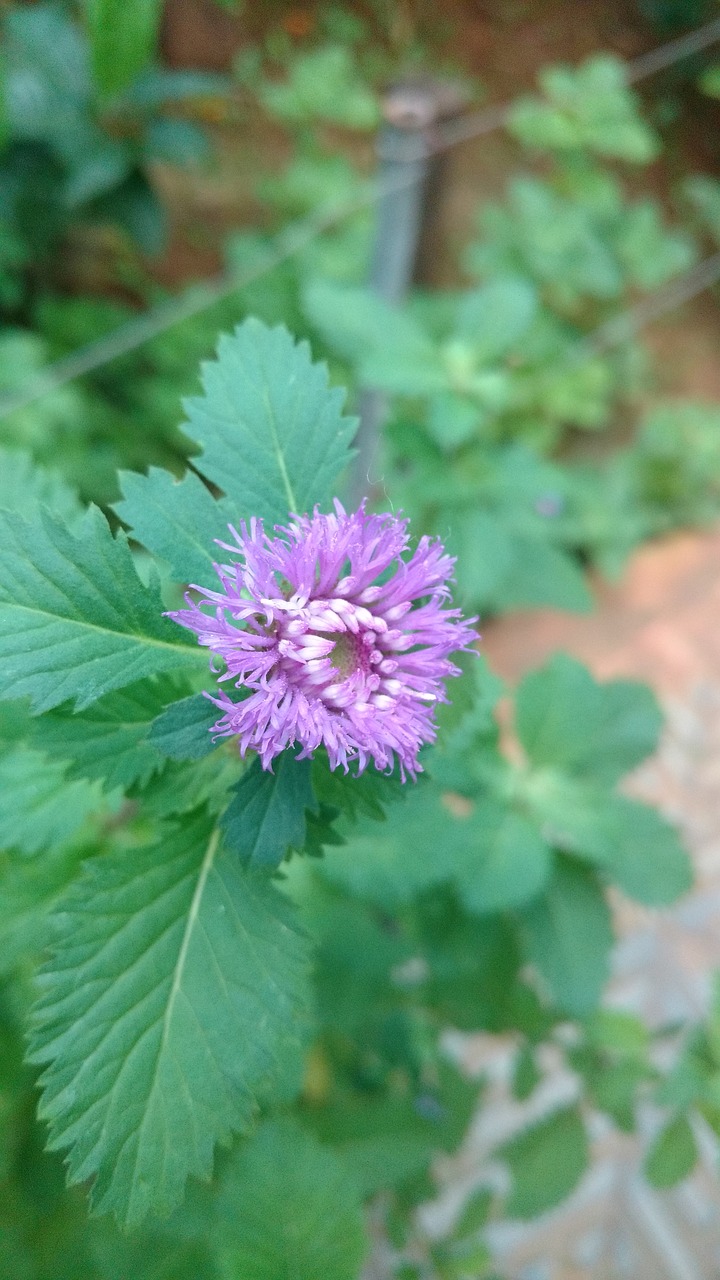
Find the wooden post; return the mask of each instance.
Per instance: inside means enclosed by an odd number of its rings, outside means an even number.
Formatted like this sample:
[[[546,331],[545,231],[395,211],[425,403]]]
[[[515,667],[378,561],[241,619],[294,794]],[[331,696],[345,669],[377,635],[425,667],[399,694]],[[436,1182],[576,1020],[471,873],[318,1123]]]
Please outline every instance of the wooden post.
[[[456,85],[434,80],[412,80],[390,86],[383,101],[383,122],[377,139],[378,175],[380,189],[373,254],[368,285],[393,306],[401,302],[432,253],[437,234],[436,217],[442,183],[442,153],[437,150],[437,125],[460,112],[467,100]],[[386,397],[374,388],[362,388],[359,398],[360,427],[355,442],[358,451],[350,477],[351,501],[356,506],[364,496],[378,498],[384,489],[378,472],[381,427],[386,415]]]

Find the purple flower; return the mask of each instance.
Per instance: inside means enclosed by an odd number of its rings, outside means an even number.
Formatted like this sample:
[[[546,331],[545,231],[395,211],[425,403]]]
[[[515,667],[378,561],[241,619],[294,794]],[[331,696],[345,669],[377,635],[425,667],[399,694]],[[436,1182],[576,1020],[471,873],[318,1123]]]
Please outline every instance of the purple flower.
[[[275,755],[298,743],[305,758],[324,745],[332,769],[356,760],[359,773],[373,760],[378,769],[391,770],[397,757],[402,778],[422,770],[417,758],[421,745],[435,739],[434,712],[437,703],[446,701],[443,678],[460,673],[448,655],[469,648],[477,637],[470,623],[461,619],[460,610],[446,607],[454,561],[439,542],[423,537],[408,558],[407,520],[365,513],[364,504],[350,516],[336,500],[334,514],[292,517],[287,527],[275,526],[275,538],[265,534],[261,520],[253,519],[238,532],[229,526],[237,545],[218,544],[239,557],[231,563],[215,565],[223,589],[215,592],[194,585],[201,599],[186,598],[188,607],[168,615],[197,634],[199,641],[222,660],[227,670],[220,678],[247,692],[244,698],[235,702],[223,690],[213,700],[223,713],[212,732],[239,737],[241,755],[253,749],[268,770]]]

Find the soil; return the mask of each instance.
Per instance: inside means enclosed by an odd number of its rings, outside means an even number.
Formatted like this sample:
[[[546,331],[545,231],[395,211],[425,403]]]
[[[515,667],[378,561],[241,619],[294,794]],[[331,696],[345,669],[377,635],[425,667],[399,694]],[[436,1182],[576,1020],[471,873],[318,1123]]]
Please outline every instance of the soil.
[[[644,15],[654,6],[647,0],[444,0],[440,7],[426,0],[398,0],[381,8],[369,1],[346,6],[363,18],[376,44],[401,68],[411,45],[429,49],[439,68],[455,67],[481,86],[481,103],[502,103],[533,87],[538,70],[549,63],[576,63],[597,50],[610,50],[626,58],[635,58],[678,34],[703,20],[702,1],[679,0],[654,7],[682,25],[653,26]],[[152,268],[159,282],[174,289],[189,280],[213,275],[222,268],[222,240],[230,229],[267,224],[268,214],[252,193],[259,167],[281,168],[290,156],[284,132],[245,104],[205,103],[203,116],[214,137],[217,155],[212,169],[190,175],[159,166],[155,179],[170,204],[173,231],[168,254]],[[271,34],[301,48],[317,36],[319,4],[288,4],[278,0],[264,5],[222,6],[215,0],[169,0],[164,10],[162,50],[169,65],[230,72],[237,53]],[[425,273],[428,285],[458,284],[458,251],[472,233],[476,211],[483,198],[498,197],[519,161],[517,149],[501,129],[453,147],[447,157],[434,229],[435,249]],[[697,58],[651,78],[642,88],[653,116],[677,118],[665,129],[666,147],[661,161],[638,172],[637,187],[667,199],[678,178],[689,172],[720,173],[720,104],[698,93],[693,84],[701,63]],[[720,399],[720,311],[711,298],[703,297],[651,326],[647,336],[660,361],[662,392]],[[371,148],[348,137],[344,141],[367,171],[373,167]]]

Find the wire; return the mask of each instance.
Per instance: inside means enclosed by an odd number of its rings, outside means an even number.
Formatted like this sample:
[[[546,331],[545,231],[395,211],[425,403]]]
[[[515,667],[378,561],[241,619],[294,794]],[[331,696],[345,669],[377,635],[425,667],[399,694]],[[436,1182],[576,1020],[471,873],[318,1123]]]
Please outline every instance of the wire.
[[[684,59],[692,56],[720,41],[720,19],[716,19],[699,28],[632,60],[627,65],[625,78],[628,84],[634,84]],[[496,105],[466,114],[460,119],[449,122],[443,129],[443,149],[485,134],[505,125],[512,111],[513,102]]]
[[[704,50],[720,39],[720,19],[716,19],[699,28],[635,59],[628,66],[627,77],[628,83],[634,83],[669,67],[679,61],[692,56]]]
[[[0,420],[28,406],[44,395],[133,351],[177,324],[194,317],[291,258],[325,229],[370,201],[356,201],[314,212],[305,219],[290,224],[276,236],[275,243],[254,267],[240,274],[224,275],[215,280],[194,285],[148,312],[130,320],[106,336],[82,347],[70,355],[57,360],[28,382],[23,391],[0,398]]]
[[[582,359],[590,358],[622,343],[648,324],[699,295],[720,279],[720,251],[703,260],[688,271],[647,296],[634,306],[606,321],[585,338],[581,340],[573,350],[573,358]]]
[[[411,170],[412,156],[408,156],[408,171],[369,182],[361,195],[351,200],[324,206],[304,218],[291,223],[275,236],[275,243],[257,264],[243,273],[223,275],[217,279],[194,285],[148,312],[129,321],[110,334],[52,363],[28,381],[20,391],[0,397],[0,420],[31,405],[38,399],[136,349],[178,324],[197,315],[258,279],[291,258],[320,234],[392,193],[413,184],[418,179]],[[418,159],[438,154],[460,143],[492,132],[506,123],[513,104],[507,103],[488,107],[447,123],[427,139],[418,141]],[[634,83],[706,48],[720,40],[720,18],[627,64],[627,81]],[[624,320],[631,312],[617,318],[617,324]],[[609,331],[614,320],[600,329]]]

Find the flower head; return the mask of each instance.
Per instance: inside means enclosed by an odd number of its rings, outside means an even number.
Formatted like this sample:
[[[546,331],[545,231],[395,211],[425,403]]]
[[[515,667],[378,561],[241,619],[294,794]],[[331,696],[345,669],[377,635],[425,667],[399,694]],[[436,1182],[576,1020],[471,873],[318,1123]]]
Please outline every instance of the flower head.
[[[227,668],[219,681],[231,681],[247,695],[234,702],[223,689],[212,699],[223,713],[212,731],[218,735],[237,735],[243,756],[249,749],[258,753],[266,770],[279,752],[298,743],[304,758],[325,745],[332,769],[355,761],[359,772],[372,760],[378,769],[391,770],[397,757],[402,777],[417,775],[419,747],[435,738],[434,708],[446,699],[443,678],[459,674],[449,655],[469,648],[477,635],[456,609],[447,607],[453,562],[439,541],[423,537],[410,555],[406,519],[365,513],[364,505],[350,516],[336,500],[334,514],[294,517],[271,538],[256,518],[231,531],[236,545],[218,544],[238,557],[232,563],[216,565],[221,591],[195,587],[201,598],[186,597],[188,608],[169,614],[180,624],[196,632],[199,641],[221,659]]]

